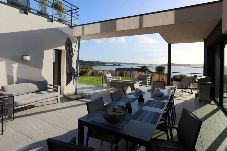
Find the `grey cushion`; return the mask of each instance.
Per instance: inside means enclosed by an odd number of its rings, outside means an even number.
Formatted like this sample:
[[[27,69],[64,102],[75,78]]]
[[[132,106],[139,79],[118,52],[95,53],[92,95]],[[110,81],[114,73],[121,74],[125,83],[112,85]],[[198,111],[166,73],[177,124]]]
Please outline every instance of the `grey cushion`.
[[[24,80],[23,79],[23,83],[32,83],[36,85],[37,85],[38,89],[41,91],[46,91],[48,88],[48,82],[46,80],[40,81],[25,80]],[[22,82],[20,81],[21,82],[16,82],[19,84]]]
[[[14,99],[15,106],[18,106],[26,104],[35,102],[47,99],[53,98],[58,96],[59,95],[58,92],[46,91],[40,91],[38,92],[32,93],[16,96],[15,95]]]
[[[34,84],[38,86],[36,87],[38,87],[40,91],[46,91],[48,89],[48,85],[47,81],[34,81],[31,83],[35,83]]]
[[[37,86],[35,84],[29,83],[22,83],[18,84],[6,85],[2,87],[6,94],[7,92],[7,94],[20,95],[25,94],[37,91],[39,90]]]

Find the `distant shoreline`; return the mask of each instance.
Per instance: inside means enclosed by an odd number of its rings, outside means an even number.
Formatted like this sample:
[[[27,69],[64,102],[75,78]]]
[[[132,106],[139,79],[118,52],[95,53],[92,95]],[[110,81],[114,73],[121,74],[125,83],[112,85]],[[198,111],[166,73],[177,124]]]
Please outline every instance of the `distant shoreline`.
[[[137,65],[139,67],[141,67],[145,65],[145,66],[150,67],[160,66],[159,65],[167,66],[167,64],[150,64],[136,63],[132,63],[116,62],[112,62],[96,61],[88,61],[80,60],[79,62],[82,64],[88,64],[94,66],[119,66],[130,65],[134,65],[132,66]],[[173,63],[170,65],[175,66],[181,66],[195,68],[203,68],[203,64],[181,64]]]

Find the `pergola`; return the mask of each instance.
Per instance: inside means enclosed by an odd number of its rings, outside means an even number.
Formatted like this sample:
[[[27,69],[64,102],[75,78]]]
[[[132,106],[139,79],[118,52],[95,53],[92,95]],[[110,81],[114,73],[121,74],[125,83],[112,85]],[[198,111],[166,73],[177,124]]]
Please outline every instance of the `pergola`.
[[[171,44],[182,43],[203,42],[205,38],[209,35],[222,18],[222,1],[216,1],[218,2],[213,2],[173,9],[132,16],[114,19],[91,23],[78,25],[74,27],[73,32],[74,37],[81,37],[81,40],[86,40],[106,38],[137,35],[159,33],[168,44],[168,76],[167,83],[170,84],[171,78]]]

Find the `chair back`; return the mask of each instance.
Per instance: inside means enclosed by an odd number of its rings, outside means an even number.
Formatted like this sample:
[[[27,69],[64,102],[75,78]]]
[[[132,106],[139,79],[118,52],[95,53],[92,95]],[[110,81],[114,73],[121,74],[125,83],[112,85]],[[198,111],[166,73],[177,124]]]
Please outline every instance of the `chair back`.
[[[163,81],[153,81],[152,84],[152,88],[160,88],[165,89],[165,82]]]
[[[185,89],[189,87],[190,83],[194,82],[193,81],[193,77],[184,77],[178,85],[177,88],[179,89],[183,88],[181,89]]]
[[[47,141],[47,143],[49,151],[94,151],[94,149],[89,147],[84,147],[72,144],[71,144],[64,142],[53,139],[52,138],[48,138]]]
[[[98,98],[89,102],[86,103],[88,114],[91,113],[92,113],[98,110],[103,108],[104,106],[104,104],[103,97],[99,97],[101,98]]]
[[[178,142],[184,146],[188,149],[191,150],[195,150],[195,147],[196,143],[200,130],[202,123],[202,121],[192,113],[189,111],[185,109],[183,109],[178,126],[177,134],[178,138]]]
[[[114,92],[110,93],[112,101],[115,101],[121,99],[123,96],[123,91],[124,90],[120,89]]]

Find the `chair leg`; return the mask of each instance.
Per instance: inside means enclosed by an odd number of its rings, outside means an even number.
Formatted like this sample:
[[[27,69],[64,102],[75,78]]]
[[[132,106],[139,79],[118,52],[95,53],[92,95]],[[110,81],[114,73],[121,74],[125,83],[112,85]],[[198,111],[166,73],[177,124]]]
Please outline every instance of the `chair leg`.
[[[111,143],[111,151],[113,151],[113,143]]]
[[[103,142],[102,139],[100,144],[102,147]]]
[[[115,144],[114,151],[119,151],[119,148],[117,144]]]
[[[86,147],[88,147],[89,137],[88,133],[87,135],[86,142]]]
[[[173,140],[173,133],[171,128],[169,129],[171,140]]]

